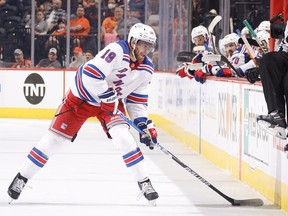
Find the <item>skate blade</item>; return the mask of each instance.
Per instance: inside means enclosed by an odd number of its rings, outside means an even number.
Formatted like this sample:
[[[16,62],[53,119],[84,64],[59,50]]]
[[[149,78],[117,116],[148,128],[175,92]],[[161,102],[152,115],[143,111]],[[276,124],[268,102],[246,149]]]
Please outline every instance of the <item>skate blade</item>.
[[[151,200],[147,202],[150,204],[148,205],[155,207],[157,206],[157,204],[156,200]]]
[[[283,128],[278,126],[272,127],[271,128],[271,124],[265,121],[260,120],[257,122],[260,127],[264,129],[264,130],[270,134],[279,138],[283,140],[286,140],[286,130]]]
[[[11,199],[10,202],[8,202],[9,205],[13,203],[12,202],[15,200],[13,199]]]

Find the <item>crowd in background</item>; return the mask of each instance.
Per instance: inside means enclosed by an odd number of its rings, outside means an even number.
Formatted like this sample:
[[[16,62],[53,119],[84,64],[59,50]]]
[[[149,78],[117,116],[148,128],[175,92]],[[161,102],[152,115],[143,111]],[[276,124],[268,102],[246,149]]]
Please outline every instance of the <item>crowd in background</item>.
[[[207,27],[214,15],[219,12],[219,1],[207,0],[174,0],[170,1],[158,0],[71,0],[69,9],[70,13],[69,18],[67,14],[67,0],[34,0],[35,14],[34,41],[35,45],[34,50],[34,55],[31,57],[31,31],[32,21],[31,0],[0,0],[0,67],[30,67],[32,62],[28,60],[33,59],[34,65],[38,67],[41,60],[48,59],[52,65],[67,68],[81,64],[87,55],[93,56],[107,44],[120,39],[126,39],[129,28],[138,21],[152,26],[158,36],[155,52],[150,54],[156,69],[160,69],[163,71],[174,71],[177,66],[176,56],[179,51],[190,51],[193,49],[190,36],[191,29],[200,24]],[[252,0],[250,4],[239,7],[241,0],[231,0],[231,13],[233,16],[233,22],[236,26],[239,25],[241,19],[240,15],[247,16],[253,24],[257,25],[261,22],[257,18],[263,18],[258,14],[264,14],[263,11],[257,11],[257,16],[253,16],[254,12],[253,6],[255,2]],[[67,45],[66,41],[67,29],[67,20],[70,20],[69,56],[69,63],[67,63]],[[53,47],[57,51],[50,52]],[[54,64],[56,60],[60,63]]]
[[[124,35],[132,25],[138,22],[144,22],[145,0],[130,0],[128,6],[127,21],[124,25],[124,4],[123,0],[103,0],[100,7],[98,0],[79,0],[71,1],[70,30],[70,50],[71,58],[69,66],[65,65],[66,47],[67,23],[67,1],[57,0],[35,0],[35,66],[40,68],[44,58],[51,62],[47,66],[54,67],[76,67],[86,59],[84,56],[93,56],[97,53],[98,47],[97,41],[100,37],[100,49],[109,43],[120,39],[124,39]],[[2,67],[28,67],[31,65],[26,60],[30,58],[31,48],[31,29],[32,25],[31,12],[32,5],[30,0],[0,0],[0,59],[2,63]],[[98,19],[100,19],[100,27],[98,24]],[[17,64],[14,64],[15,60]]]

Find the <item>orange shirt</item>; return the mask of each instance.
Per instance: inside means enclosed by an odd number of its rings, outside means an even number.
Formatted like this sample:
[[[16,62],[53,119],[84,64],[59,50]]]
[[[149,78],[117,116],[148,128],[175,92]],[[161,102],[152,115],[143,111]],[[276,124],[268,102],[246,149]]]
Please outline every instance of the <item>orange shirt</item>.
[[[22,60],[24,61],[14,63],[11,67],[12,68],[27,68],[31,67],[31,61],[29,60]]]
[[[115,17],[108,17],[104,19],[102,25],[102,27],[104,27],[106,31],[106,33],[112,33],[112,32],[115,28],[117,24],[117,21]]]
[[[70,26],[73,27],[78,26],[76,25],[80,25],[84,28],[83,29],[77,32],[71,32],[71,35],[88,35],[88,34],[90,31],[90,24],[88,20],[84,17],[78,18],[78,17],[76,18],[71,20],[70,22]]]
[[[66,30],[64,29],[58,29],[60,30],[56,30],[51,34],[54,35],[66,35]]]

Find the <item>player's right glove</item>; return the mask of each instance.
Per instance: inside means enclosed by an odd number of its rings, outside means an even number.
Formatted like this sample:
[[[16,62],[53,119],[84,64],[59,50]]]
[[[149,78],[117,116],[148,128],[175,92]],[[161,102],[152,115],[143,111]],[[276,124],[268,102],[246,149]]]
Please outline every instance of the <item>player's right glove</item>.
[[[137,125],[144,133],[145,134],[140,134],[140,142],[146,145],[151,150],[153,150],[155,145],[158,143],[157,138],[158,136],[154,123],[152,122],[153,121],[148,119],[147,122],[141,122]]]
[[[118,100],[117,92],[111,87],[108,90],[97,96],[99,97],[101,101],[100,105],[102,110],[107,112],[111,114],[116,114],[119,101]]]
[[[177,69],[176,74],[177,75],[181,77],[182,78],[186,77],[186,75],[189,79],[193,79],[193,72],[195,71],[191,71],[188,69],[188,65],[190,64],[186,63],[182,63],[180,67]]]
[[[252,84],[256,82],[256,81],[260,81],[261,79],[259,77],[259,71],[257,67],[253,68],[251,68],[246,70],[245,72],[245,76],[248,81]]]

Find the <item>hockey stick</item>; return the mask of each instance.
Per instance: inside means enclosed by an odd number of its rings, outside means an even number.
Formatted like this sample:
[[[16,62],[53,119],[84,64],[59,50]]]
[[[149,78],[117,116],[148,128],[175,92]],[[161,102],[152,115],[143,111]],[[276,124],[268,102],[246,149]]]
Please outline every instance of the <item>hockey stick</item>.
[[[176,58],[177,62],[190,62],[193,60],[189,57],[183,56],[177,56],[177,60]]]
[[[238,41],[239,44],[239,40],[242,39],[244,43],[244,45],[247,50],[250,57],[253,61],[256,66],[257,64],[256,56],[257,58],[257,56],[255,52],[251,46],[247,39],[244,35],[241,35],[241,33],[239,29],[236,30],[237,34],[241,37],[240,38]]]
[[[267,48],[263,45],[262,41],[260,41],[255,32],[249,23],[248,20],[245,19],[243,22],[243,23],[248,29],[252,36],[253,37],[254,37],[256,41],[259,45],[261,49],[262,49],[265,54],[269,52]]]
[[[254,50],[253,50],[246,37],[242,35],[241,34],[240,30],[238,29],[236,30],[237,34],[241,37],[240,38],[238,41],[239,44],[239,40],[242,39],[244,43],[245,47],[247,50],[250,56],[254,61],[255,63],[256,54]]]
[[[197,54],[187,51],[181,51],[183,52],[179,52],[177,55],[177,61],[180,62],[192,62],[192,60],[196,55]]]
[[[197,70],[203,67],[203,64],[201,63],[188,63],[187,69],[188,67],[188,69],[194,71],[192,70]]]
[[[187,171],[202,182],[229,202],[234,206],[261,206],[265,203],[260,199],[248,199],[240,200],[234,199],[226,195],[215,187],[187,165],[186,165],[182,162],[173,154],[158,143],[155,145],[164,153],[168,156],[170,157],[177,163]],[[145,133],[139,128],[127,117],[120,111],[118,109],[117,114],[131,126],[135,129],[141,134]]]

